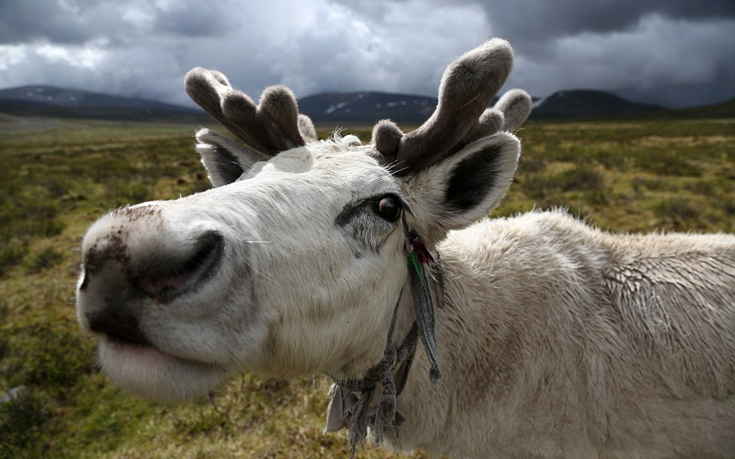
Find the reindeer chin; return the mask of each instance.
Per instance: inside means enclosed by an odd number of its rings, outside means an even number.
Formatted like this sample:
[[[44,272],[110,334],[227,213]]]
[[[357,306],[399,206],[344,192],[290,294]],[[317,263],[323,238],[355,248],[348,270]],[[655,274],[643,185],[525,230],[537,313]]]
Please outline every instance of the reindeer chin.
[[[179,358],[166,353],[152,346],[136,344],[103,337],[99,349],[99,361],[103,370],[111,380],[127,391],[145,398],[163,402],[177,402],[191,399],[205,394],[213,390],[229,375],[229,371],[222,366]]]

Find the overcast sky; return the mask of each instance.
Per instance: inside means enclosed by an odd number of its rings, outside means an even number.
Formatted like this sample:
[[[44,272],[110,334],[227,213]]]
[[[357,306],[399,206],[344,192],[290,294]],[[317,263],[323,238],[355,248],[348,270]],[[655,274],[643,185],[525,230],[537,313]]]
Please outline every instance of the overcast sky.
[[[188,104],[181,80],[191,67],[200,66],[222,70],[234,85],[257,97],[266,85],[286,83],[300,97],[323,91],[377,90],[435,96],[441,73],[452,59],[494,35],[508,39],[514,48],[517,63],[506,88],[521,87],[538,97],[565,89],[598,89],[611,91],[632,100],[676,107],[722,102],[735,97],[735,0],[217,0],[0,0],[0,88],[34,84],[45,84]]]

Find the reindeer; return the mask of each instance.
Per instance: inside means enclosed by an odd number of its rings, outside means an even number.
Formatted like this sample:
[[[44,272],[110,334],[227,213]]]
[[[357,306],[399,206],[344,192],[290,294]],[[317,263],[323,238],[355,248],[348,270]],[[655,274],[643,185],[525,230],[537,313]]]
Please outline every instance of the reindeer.
[[[454,60],[442,77],[436,111],[424,125],[405,135],[392,121],[379,121],[367,146],[351,135],[318,142],[310,120],[299,115],[294,95],[282,85],[265,89],[258,106],[218,72],[196,68],[186,76],[186,92],[243,143],[202,128],[197,134],[197,148],[214,189],[175,200],[149,202],[112,211],[98,220],[83,237],[83,267],[76,290],[79,324],[100,337],[99,360],[108,377],[125,389],[152,399],[175,401],[203,395],[242,368],[281,378],[325,373],[333,379],[326,431],[347,429],[353,449],[370,436],[385,447],[462,457],[735,457],[735,235],[612,235],[592,228],[560,211],[533,212],[506,219],[487,219],[510,185],[519,158],[520,142],[512,133],[530,112],[530,97],[520,89],[508,92],[490,109],[486,108],[511,71],[513,55],[508,42],[494,38]]]

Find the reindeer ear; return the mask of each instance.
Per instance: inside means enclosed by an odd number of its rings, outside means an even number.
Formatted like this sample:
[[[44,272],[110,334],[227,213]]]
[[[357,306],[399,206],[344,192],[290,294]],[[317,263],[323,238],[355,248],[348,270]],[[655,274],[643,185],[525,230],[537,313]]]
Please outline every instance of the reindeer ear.
[[[200,154],[202,162],[207,170],[210,181],[215,188],[235,181],[256,162],[266,159],[256,151],[245,147],[233,140],[208,129],[200,129],[196,135],[197,142],[196,149]]]
[[[420,212],[431,216],[431,221],[417,222],[434,242],[441,239],[447,231],[460,228],[488,215],[500,202],[509,187],[516,169],[520,153],[520,141],[512,134],[502,132],[473,142],[454,155],[407,180],[413,181],[408,188],[415,190],[427,190],[415,198],[419,206],[428,206]]]

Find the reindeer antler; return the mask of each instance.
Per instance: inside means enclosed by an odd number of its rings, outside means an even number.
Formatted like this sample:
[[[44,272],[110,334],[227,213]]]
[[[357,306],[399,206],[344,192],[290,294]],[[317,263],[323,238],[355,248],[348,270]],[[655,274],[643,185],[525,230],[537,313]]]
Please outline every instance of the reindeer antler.
[[[263,91],[258,107],[244,92],[233,89],[227,79],[222,73],[197,67],[186,74],[184,87],[191,98],[224,126],[249,146],[269,156],[277,154],[278,152],[305,145],[307,140],[315,140],[316,136],[313,125],[308,117],[299,114],[295,97],[289,88],[280,85],[270,86]]]
[[[505,94],[493,108],[487,109],[493,97],[505,82],[512,68],[513,60],[512,49],[507,41],[495,38],[464,54],[449,65],[443,75],[439,90],[439,98],[436,110],[422,126],[406,135],[392,121],[382,120],[373,129],[373,144],[387,162],[394,164],[395,176],[405,176],[423,169],[455,153],[471,142],[493,134],[501,129],[513,130],[526,119],[531,109],[531,99],[525,91],[515,89]]]

